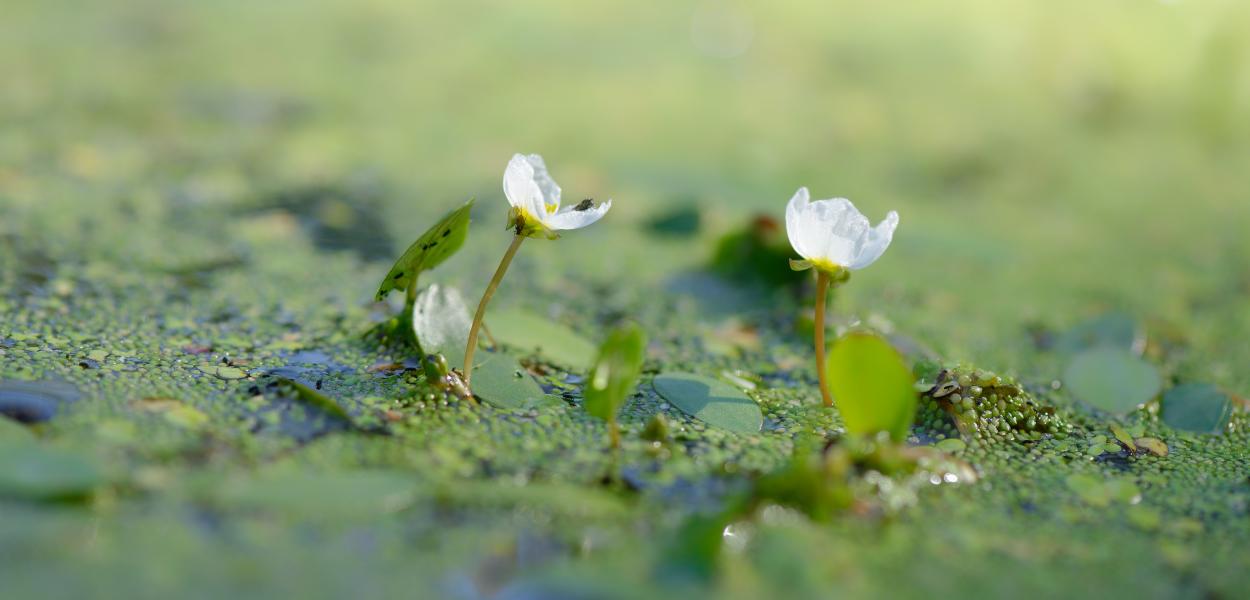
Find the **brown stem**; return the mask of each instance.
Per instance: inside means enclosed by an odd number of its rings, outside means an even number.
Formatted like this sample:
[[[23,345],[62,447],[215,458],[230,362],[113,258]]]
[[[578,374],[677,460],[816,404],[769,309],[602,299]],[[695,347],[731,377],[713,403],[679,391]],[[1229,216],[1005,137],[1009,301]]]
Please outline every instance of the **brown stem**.
[[[498,287],[524,239],[524,236],[517,235],[505,253],[478,306],[471,328],[467,342],[466,352],[463,365],[465,386],[470,385],[473,369],[473,357],[477,347],[477,338],[483,320],[487,305]]]
[[[817,273],[817,291],[815,321],[815,339],[816,365],[820,390],[822,395],[823,402],[826,407],[833,407],[833,400],[828,384],[825,361],[826,350],[825,337],[826,332],[825,321],[827,292],[830,285],[829,274],[820,269]]]

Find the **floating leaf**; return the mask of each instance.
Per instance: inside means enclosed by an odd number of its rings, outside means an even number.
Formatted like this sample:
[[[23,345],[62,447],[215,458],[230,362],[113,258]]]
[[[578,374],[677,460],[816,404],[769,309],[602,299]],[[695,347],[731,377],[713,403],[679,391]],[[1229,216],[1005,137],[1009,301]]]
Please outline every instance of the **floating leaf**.
[[[1132,355],[1128,350],[1108,348],[1096,348],[1076,354],[1068,365],[1062,379],[1077,398],[1094,407],[1117,414],[1127,413],[1154,397],[1160,390],[1161,380],[1157,370],[1150,364]]]
[[[888,432],[894,440],[901,441],[906,437],[914,418],[917,400],[913,376],[905,361],[886,339],[870,333],[855,332],[845,335],[835,343],[827,358],[826,369],[832,394],[849,432],[858,435],[874,435],[879,432]]]
[[[1136,452],[1137,450],[1133,437],[1131,436],[1129,432],[1119,425],[1114,423],[1110,425],[1111,431],[1117,440],[1123,444],[1131,452]]]
[[[1166,457],[1169,452],[1168,446],[1162,441],[1156,438],[1150,437],[1139,437],[1134,440],[1136,446],[1152,453],[1160,457]]]
[[[468,337],[472,322],[467,305],[457,289],[435,284],[424,289],[417,295],[413,310],[412,320],[414,331],[421,349],[425,354],[443,354],[450,364],[458,368],[462,366]]]
[[[347,422],[351,423],[351,416],[338,403],[321,393],[305,385],[290,379],[278,379],[281,385],[289,386],[295,393],[296,397],[301,401],[317,408],[332,416]]]
[[[1055,350],[1065,353],[1076,353],[1095,348],[1114,348],[1128,351],[1139,356],[1145,347],[1145,335],[1132,317],[1123,313],[1111,312],[1088,319],[1063,332],[1054,342]]]
[[[1213,385],[1201,383],[1190,383],[1176,386],[1164,394],[1161,405],[1161,416],[1163,421],[1172,428],[1191,432],[1215,434],[1223,432],[1231,415],[1232,405],[1229,396]]]
[[[496,341],[526,351],[534,351],[557,364],[583,371],[590,370],[597,349],[593,343],[568,327],[528,311],[516,309],[505,309],[487,314],[486,322]]]
[[[104,482],[104,478],[96,463],[87,456],[66,450],[50,448],[37,444],[27,443],[6,446],[0,449],[0,495],[26,499],[52,501],[82,499],[90,495],[93,490]]]
[[[667,373],[655,377],[653,384],[654,389],[669,402],[684,412],[713,426],[740,433],[757,433],[762,426],[763,418],[758,405],[736,388],[717,380],[689,373]]]
[[[428,230],[413,243],[394,265],[380,285],[376,298],[380,302],[391,290],[406,290],[415,283],[420,272],[436,267],[455,253],[463,244],[467,236],[473,200],[469,200],[461,207],[448,213],[435,225]]]
[[[475,367],[472,378],[472,388],[474,395],[493,405],[504,408],[523,408],[544,402],[544,392],[538,384],[513,357],[502,353],[479,353],[485,356]]]

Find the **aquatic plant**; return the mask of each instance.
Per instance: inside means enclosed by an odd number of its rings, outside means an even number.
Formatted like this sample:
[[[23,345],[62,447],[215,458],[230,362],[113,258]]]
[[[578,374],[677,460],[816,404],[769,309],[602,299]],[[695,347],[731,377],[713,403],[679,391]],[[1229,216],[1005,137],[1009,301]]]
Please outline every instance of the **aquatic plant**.
[[[473,358],[477,344],[477,338],[488,304],[525,238],[542,236],[548,239],[558,239],[558,231],[579,229],[590,225],[602,218],[611,208],[611,199],[596,206],[593,200],[587,199],[571,207],[561,208],[561,188],[551,177],[541,156],[536,154],[527,155],[515,154],[505,170],[503,181],[504,193],[511,207],[507,227],[514,232],[514,237],[482,297],[473,320],[466,346],[465,364],[465,383],[471,383]]]
[[[849,279],[851,271],[863,269],[875,262],[884,252],[891,242],[898,220],[898,212],[890,211],[882,222],[873,228],[866,217],[858,211],[850,200],[839,198],[811,201],[808,189],[802,186],[787,204],[786,215],[787,233],[792,246],[802,259],[789,261],[791,268],[797,271],[814,269],[817,280],[815,339],[816,362],[821,393],[825,406],[832,406],[833,402],[825,367],[825,317],[827,293],[830,287],[843,284]]]
[[[600,348],[585,390],[585,406],[588,413],[607,422],[612,448],[620,448],[620,437],[617,422],[617,415],[636,385],[645,356],[646,336],[642,329],[635,324],[612,331]]]

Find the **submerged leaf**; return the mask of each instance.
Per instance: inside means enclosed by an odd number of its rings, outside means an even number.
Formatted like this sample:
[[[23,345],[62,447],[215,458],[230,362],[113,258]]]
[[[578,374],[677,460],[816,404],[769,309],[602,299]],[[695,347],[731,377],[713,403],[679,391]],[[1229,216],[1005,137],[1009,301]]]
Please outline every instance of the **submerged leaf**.
[[[406,290],[415,283],[420,272],[436,267],[455,253],[463,244],[467,236],[473,200],[469,200],[463,206],[450,212],[415,241],[398,260],[381,283],[375,298],[380,301],[392,290]]]
[[[734,387],[717,380],[689,373],[667,373],[655,377],[653,384],[655,391],[682,411],[713,426],[740,433],[757,433],[762,426],[763,417],[759,407],[753,400]]]
[[[1176,386],[1165,393],[1162,399],[1161,414],[1162,420],[1172,428],[1193,432],[1215,434],[1222,433],[1231,415],[1232,407],[1229,396],[1214,385],[1201,383],[1190,383]]]
[[[831,390],[849,433],[857,435],[874,435],[880,431],[888,432],[894,440],[901,441],[905,438],[914,418],[917,401],[913,375],[902,357],[885,339],[872,333],[849,333],[836,342],[828,357],[826,367]]]
[[[461,368],[472,321],[468,308],[458,289],[434,284],[420,291],[413,306],[412,320],[414,332],[421,350],[426,354],[441,354],[447,357],[451,365]]]
[[[557,364],[583,371],[590,370],[597,349],[592,342],[566,326],[528,311],[516,309],[505,309],[488,314],[486,321],[491,333],[498,342],[529,352],[534,351]]]
[[[1075,356],[1065,370],[1063,380],[1076,397],[1090,405],[1112,413],[1121,414],[1127,413],[1153,398],[1160,391],[1161,379],[1154,366],[1132,355],[1128,350],[1102,347],[1085,351]]]
[[[603,420],[614,422],[618,412],[636,385],[645,356],[646,334],[635,324],[612,332],[600,348],[584,392],[586,409],[588,413]]]
[[[480,353],[484,358],[475,366],[472,378],[472,391],[480,399],[495,406],[505,408],[524,408],[544,401],[544,392],[538,384],[514,358],[504,353]]]

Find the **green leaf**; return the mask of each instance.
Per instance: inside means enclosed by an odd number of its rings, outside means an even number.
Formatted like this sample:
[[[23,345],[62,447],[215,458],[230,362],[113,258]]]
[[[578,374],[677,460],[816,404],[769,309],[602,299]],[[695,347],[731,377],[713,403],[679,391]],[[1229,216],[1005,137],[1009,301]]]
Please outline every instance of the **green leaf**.
[[[879,432],[888,432],[894,441],[902,441],[906,436],[914,419],[917,401],[912,373],[903,358],[886,339],[870,333],[854,332],[844,336],[835,343],[826,361],[826,370],[831,390],[848,432],[855,435],[874,435]]]
[[[1232,405],[1228,395],[1214,385],[1201,383],[1190,383],[1176,386],[1165,393],[1162,399],[1161,410],[1162,420],[1172,428],[1191,432],[1215,434],[1223,433],[1231,415]]]
[[[713,426],[738,433],[757,433],[763,425],[763,417],[758,405],[739,390],[718,380],[689,373],[664,373],[655,378],[653,386],[657,393],[682,411]]]
[[[300,401],[320,409],[330,416],[340,419],[350,424],[354,423],[350,416],[344,408],[327,396],[303,384],[293,380],[283,378],[278,380],[281,385],[289,386],[295,393],[296,398]]]
[[[586,410],[591,415],[610,422],[615,421],[617,413],[635,387],[645,358],[646,335],[636,324],[612,331],[600,348],[584,392]]]
[[[96,462],[88,456],[67,450],[46,447],[35,443],[19,444],[6,444],[0,451],[0,497],[7,496],[33,500],[53,501],[79,499],[89,496],[94,489],[106,481]]]
[[[478,352],[486,357],[475,366],[471,382],[472,392],[482,400],[500,408],[525,408],[544,401],[544,391],[538,384],[514,358],[506,354]]]
[[[1091,318],[1076,325],[1064,332],[1056,339],[1054,347],[1057,351],[1070,354],[1101,347],[1123,349],[1140,356],[1145,341],[1144,334],[1131,316],[1116,311]]]
[[[416,240],[398,260],[381,283],[376,296],[379,302],[392,290],[407,290],[410,285],[414,285],[418,276],[422,271],[433,269],[454,254],[463,244],[467,236],[473,200],[469,200],[461,207],[448,213],[437,223]]]
[[[1132,355],[1129,350],[1103,347],[1084,351],[1074,356],[1065,370],[1063,381],[1077,398],[1096,408],[1117,414],[1125,414],[1153,398],[1160,391],[1161,379],[1154,366]]]
[[[412,319],[414,331],[422,351],[427,354],[442,354],[447,358],[448,364],[458,368],[462,367],[468,335],[472,325],[472,319],[465,301],[457,289],[438,285],[430,285],[418,294],[414,305]]]
[[[595,344],[566,326],[528,311],[516,309],[505,309],[487,314],[486,323],[497,342],[528,352],[533,351],[557,364],[583,371],[590,370],[596,351]]]

